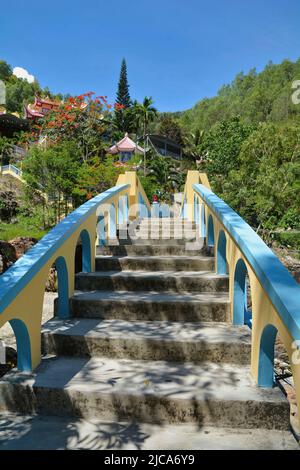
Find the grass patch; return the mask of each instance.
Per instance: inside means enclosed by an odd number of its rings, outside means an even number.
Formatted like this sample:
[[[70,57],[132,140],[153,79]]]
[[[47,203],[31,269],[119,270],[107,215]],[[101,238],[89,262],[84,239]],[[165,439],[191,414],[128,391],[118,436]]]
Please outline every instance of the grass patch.
[[[39,240],[47,233],[47,229],[46,231],[35,228],[25,227],[21,223],[11,224],[6,224],[0,221],[0,240],[8,241],[13,239],[17,237],[33,237]]]
[[[272,238],[282,247],[283,247],[294,250],[296,254],[296,257],[300,259],[300,232],[290,231],[291,232],[285,231],[287,232],[275,232],[272,234]]]

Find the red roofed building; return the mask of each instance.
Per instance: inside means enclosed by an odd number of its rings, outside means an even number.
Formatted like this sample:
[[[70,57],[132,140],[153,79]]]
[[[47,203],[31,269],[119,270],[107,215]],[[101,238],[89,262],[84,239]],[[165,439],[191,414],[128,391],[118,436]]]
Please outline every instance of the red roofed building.
[[[108,153],[115,155],[119,154],[121,156],[120,157],[119,161],[123,163],[124,162],[129,161],[132,156],[135,153],[143,154],[145,150],[128,137],[128,133],[126,133],[123,139],[122,139],[117,143],[108,149]]]
[[[43,117],[50,111],[58,109],[61,103],[58,101],[53,101],[48,97],[44,98],[40,98],[40,97],[36,95],[35,98],[35,102],[26,106],[25,107],[25,118],[30,119],[40,118]]]

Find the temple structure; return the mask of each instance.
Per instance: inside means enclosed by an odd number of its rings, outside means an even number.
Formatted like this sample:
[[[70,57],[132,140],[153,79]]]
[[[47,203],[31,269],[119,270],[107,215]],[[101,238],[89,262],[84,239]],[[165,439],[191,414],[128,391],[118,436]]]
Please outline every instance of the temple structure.
[[[25,118],[30,119],[40,118],[45,116],[50,111],[58,109],[61,103],[58,101],[51,100],[49,97],[44,98],[40,98],[37,94],[35,97],[35,102],[26,106],[25,107]]]
[[[122,163],[127,162],[131,158],[133,154],[137,153],[142,154],[144,153],[144,148],[141,147],[128,137],[128,133],[126,133],[123,139],[122,139],[117,143],[108,149],[108,153],[115,155],[119,154],[119,161]]]

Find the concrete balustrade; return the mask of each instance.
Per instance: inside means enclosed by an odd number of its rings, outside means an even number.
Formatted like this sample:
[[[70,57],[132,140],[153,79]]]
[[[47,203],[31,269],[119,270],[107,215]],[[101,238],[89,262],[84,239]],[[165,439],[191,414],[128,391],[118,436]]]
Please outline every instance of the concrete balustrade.
[[[116,238],[118,224],[125,224],[139,215],[139,211],[150,210],[150,204],[135,172],[127,172],[120,176],[116,186],[91,199],[74,211],[55,227],[38,243],[21,258],[5,273],[0,278],[0,328],[9,321],[13,329],[16,337],[18,360],[18,368],[23,371],[31,370],[38,366],[41,360],[41,326],[43,302],[46,282],[51,266],[55,263],[58,276],[58,300],[57,313],[59,318],[69,318],[69,299],[74,294],[75,266],[75,255],[77,243],[81,238],[82,248],[82,270],[87,273],[95,271],[95,247],[99,244],[105,244],[108,240]]]
[[[207,245],[214,247],[215,261],[215,271],[220,274],[229,274],[230,315],[233,325],[250,324],[252,328],[251,363],[251,373],[257,384],[262,387],[274,387],[274,359],[275,343],[277,332],[284,345],[289,357],[293,378],[298,406],[300,407],[300,287],[279,260],[247,223],[224,202],[212,192],[206,175],[195,171],[189,171],[185,187],[181,212],[182,217],[197,223],[200,234],[205,234]],[[246,274],[250,281],[251,298],[252,304],[250,313],[247,309]],[[249,323],[249,316],[253,317]]]

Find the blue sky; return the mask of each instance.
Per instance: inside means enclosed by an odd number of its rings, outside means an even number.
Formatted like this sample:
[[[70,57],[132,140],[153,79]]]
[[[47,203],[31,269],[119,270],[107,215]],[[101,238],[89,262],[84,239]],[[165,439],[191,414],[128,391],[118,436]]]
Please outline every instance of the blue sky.
[[[108,96],[112,102],[115,98],[121,59],[126,57],[131,97],[140,100],[146,95],[151,95],[160,111],[175,111],[189,108],[202,98],[215,95],[222,84],[230,82],[239,71],[247,71],[254,66],[260,71],[270,59],[277,64],[286,58],[294,60],[300,56],[300,0],[94,0],[53,0],[46,2],[39,0],[15,0],[1,3],[0,16],[0,56],[14,66],[24,67],[37,78],[42,86],[47,86],[55,92],[79,94],[88,90]]]

